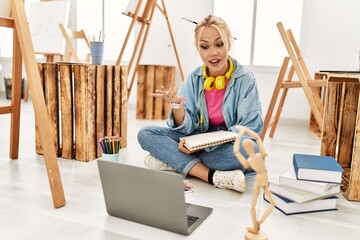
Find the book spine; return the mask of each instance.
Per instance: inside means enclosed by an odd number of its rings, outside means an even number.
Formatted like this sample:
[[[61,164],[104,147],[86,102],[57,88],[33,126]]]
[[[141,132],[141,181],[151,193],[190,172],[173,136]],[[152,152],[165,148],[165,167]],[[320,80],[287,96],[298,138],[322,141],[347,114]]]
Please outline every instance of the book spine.
[[[298,170],[299,170],[296,159],[296,155],[294,153],[293,158],[293,165],[296,177],[298,180]]]

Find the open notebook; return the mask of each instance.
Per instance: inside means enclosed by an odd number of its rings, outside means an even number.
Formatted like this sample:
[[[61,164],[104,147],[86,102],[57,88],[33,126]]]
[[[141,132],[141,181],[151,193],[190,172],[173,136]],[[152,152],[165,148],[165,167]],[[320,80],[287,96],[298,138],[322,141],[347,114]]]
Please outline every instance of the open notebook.
[[[220,130],[222,131],[207,132],[194,135],[192,135],[180,138],[180,140],[185,139],[185,145],[188,149],[192,151],[221,144],[229,142],[234,141],[237,135],[237,133],[226,131]]]

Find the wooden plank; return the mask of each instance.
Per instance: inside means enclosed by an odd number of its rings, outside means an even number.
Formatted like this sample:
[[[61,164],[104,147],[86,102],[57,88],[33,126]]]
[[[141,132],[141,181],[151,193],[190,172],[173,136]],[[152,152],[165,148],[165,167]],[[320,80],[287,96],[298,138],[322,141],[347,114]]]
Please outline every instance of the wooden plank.
[[[336,152],[338,124],[339,117],[340,111],[340,106],[341,98],[340,100],[342,89],[342,83],[336,82],[330,82],[329,80],[327,94],[325,101],[324,119],[323,132],[321,147],[321,155],[328,156],[332,156],[336,158]]]
[[[114,68],[113,90],[113,136],[120,136],[121,134],[120,130],[121,131],[120,127],[121,123],[121,70],[119,65],[116,65]]]
[[[96,65],[83,65],[86,75],[86,90],[85,94],[86,98],[86,134],[86,161],[94,160],[97,156],[96,151],[97,147],[96,134],[96,88],[95,83],[96,69]]]
[[[14,20],[12,18],[8,18],[4,16],[1,16],[0,19],[0,27],[13,28],[14,26]]]
[[[87,121],[86,114],[86,82],[87,80],[84,66],[80,65],[74,65],[74,90],[75,96],[74,100],[75,110],[75,160],[86,161],[86,119]]]
[[[13,112],[13,107],[11,106],[0,106],[0,114],[7,114]]]
[[[61,158],[71,159],[75,158],[73,149],[74,133],[73,125],[74,121],[73,114],[73,96],[72,92],[73,88],[72,73],[72,68],[70,64],[65,64],[61,63],[63,64],[59,64],[60,79],[61,97],[61,136],[62,142],[61,146],[62,146]]]
[[[127,120],[128,98],[128,88],[127,84],[128,74],[127,67],[123,66],[121,68],[121,135],[122,139],[121,146],[122,148],[127,146]]]
[[[59,97],[58,92],[58,76],[57,65],[49,63],[44,65],[45,75],[45,95],[47,110],[48,115],[53,138],[53,142],[55,147],[56,155],[60,157],[59,150],[59,114],[58,116],[59,110],[59,105],[58,101]]]
[[[306,82],[308,84],[310,88],[317,88],[326,86],[327,82],[327,80],[310,80]],[[299,81],[293,81],[289,82],[283,82],[281,86],[283,88],[298,88],[302,87],[301,82]]]
[[[105,103],[106,101],[105,110],[105,120],[106,118],[105,125],[105,134],[106,136],[110,136],[112,135],[113,121],[113,112],[112,114],[113,104],[112,100],[113,98],[113,66],[107,66],[106,69],[105,89]]]
[[[162,86],[165,86],[164,80],[165,74],[165,66],[159,65],[160,66],[155,66],[155,75],[154,84],[155,88],[153,89],[161,89]],[[163,119],[163,99],[161,98],[154,98],[154,104],[153,119],[159,120]]]
[[[168,66],[165,68],[166,74],[165,81],[165,85],[164,85],[166,89],[169,89],[170,85],[175,82],[175,67],[173,66]],[[165,119],[167,119],[169,111],[170,111],[170,103],[167,101],[163,101],[163,114],[162,118]]]
[[[356,124],[354,142],[352,157],[351,169],[349,181],[349,187],[345,193],[344,194],[345,197],[349,200],[356,201],[360,201],[360,147],[360,98],[359,96],[358,101]]]
[[[146,74],[146,69],[145,65],[139,65],[138,68],[138,76],[137,93],[137,97],[136,114],[136,118],[139,119],[144,119],[145,117],[145,100]]]
[[[105,66],[103,65],[97,65],[96,78],[96,121],[97,141],[99,140],[99,139],[104,137],[104,113],[105,105],[104,107],[105,101],[104,83],[105,77]],[[102,151],[99,143],[97,142],[97,155],[98,158],[102,156]]]
[[[341,166],[346,168],[351,166],[352,153],[353,149],[353,145],[355,133],[356,119],[356,115],[358,104],[359,93],[360,87],[359,83],[344,83],[345,85],[343,89],[344,93],[342,99],[343,97],[342,117],[341,121],[342,121],[339,135],[338,148],[338,153],[337,160]]]
[[[42,155],[43,153],[40,136],[38,128],[38,122],[35,117],[35,141],[36,149],[35,149],[37,154]],[[43,94],[44,92],[44,66],[42,63],[38,63],[40,64],[37,64],[39,75],[39,82],[41,86],[41,90]]]
[[[155,66],[153,65],[148,65],[147,67],[146,74],[145,97],[145,119],[153,119],[153,113],[154,99],[150,94],[154,92],[155,70]]]

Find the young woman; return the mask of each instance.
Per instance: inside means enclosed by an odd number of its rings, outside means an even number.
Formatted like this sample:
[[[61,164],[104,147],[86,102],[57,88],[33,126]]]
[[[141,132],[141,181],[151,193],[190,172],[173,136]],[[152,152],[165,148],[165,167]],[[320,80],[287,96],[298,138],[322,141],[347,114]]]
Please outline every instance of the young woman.
[[[233,142],[211,147],[194,152],[190,152],[184,145],[184,140],[178,140],[182,137],[203,132],[222,130],[237,132],[236,125],[244,125],[259,135],[262,130],[263,124],[259,94],[253,74],[228,55],[231,45],[232,38],[231,33],[225,21],[219,17],[209,15],[195,26],[195,45],[204,64],[195,69],[179,87],[170,86],[167,90],[163,87],[155,92],[152,96],[162,98],[166,101],[170,102],[172,107],[169,113],[167,121],[168,127],[148,126],[141,129],[138,134],[138,140],[142,148],[150,153],[145,160],[145,165],[150,168],[160,170],[174,170],[184,175],[190,175],[210,183],[219,188],[225,188],[242,192],[246,190],[245,175],[254,172],[245,169],[233,154]],[[243,155],[247,157],[246,151],[239,149]],[[257,148],[255,141],[253,145]]]

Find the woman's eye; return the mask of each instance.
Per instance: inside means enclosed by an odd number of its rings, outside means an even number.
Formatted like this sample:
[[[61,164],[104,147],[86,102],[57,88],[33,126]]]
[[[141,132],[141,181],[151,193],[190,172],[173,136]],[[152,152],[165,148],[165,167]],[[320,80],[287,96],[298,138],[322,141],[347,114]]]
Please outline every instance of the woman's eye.
[[[217,43],[216,46],[218,47],[222,47],[224,44],[222,41],[221,43]]]
[[[205,45],[204,45],[199,46],[203,49],[208,49],[209,47]]]

